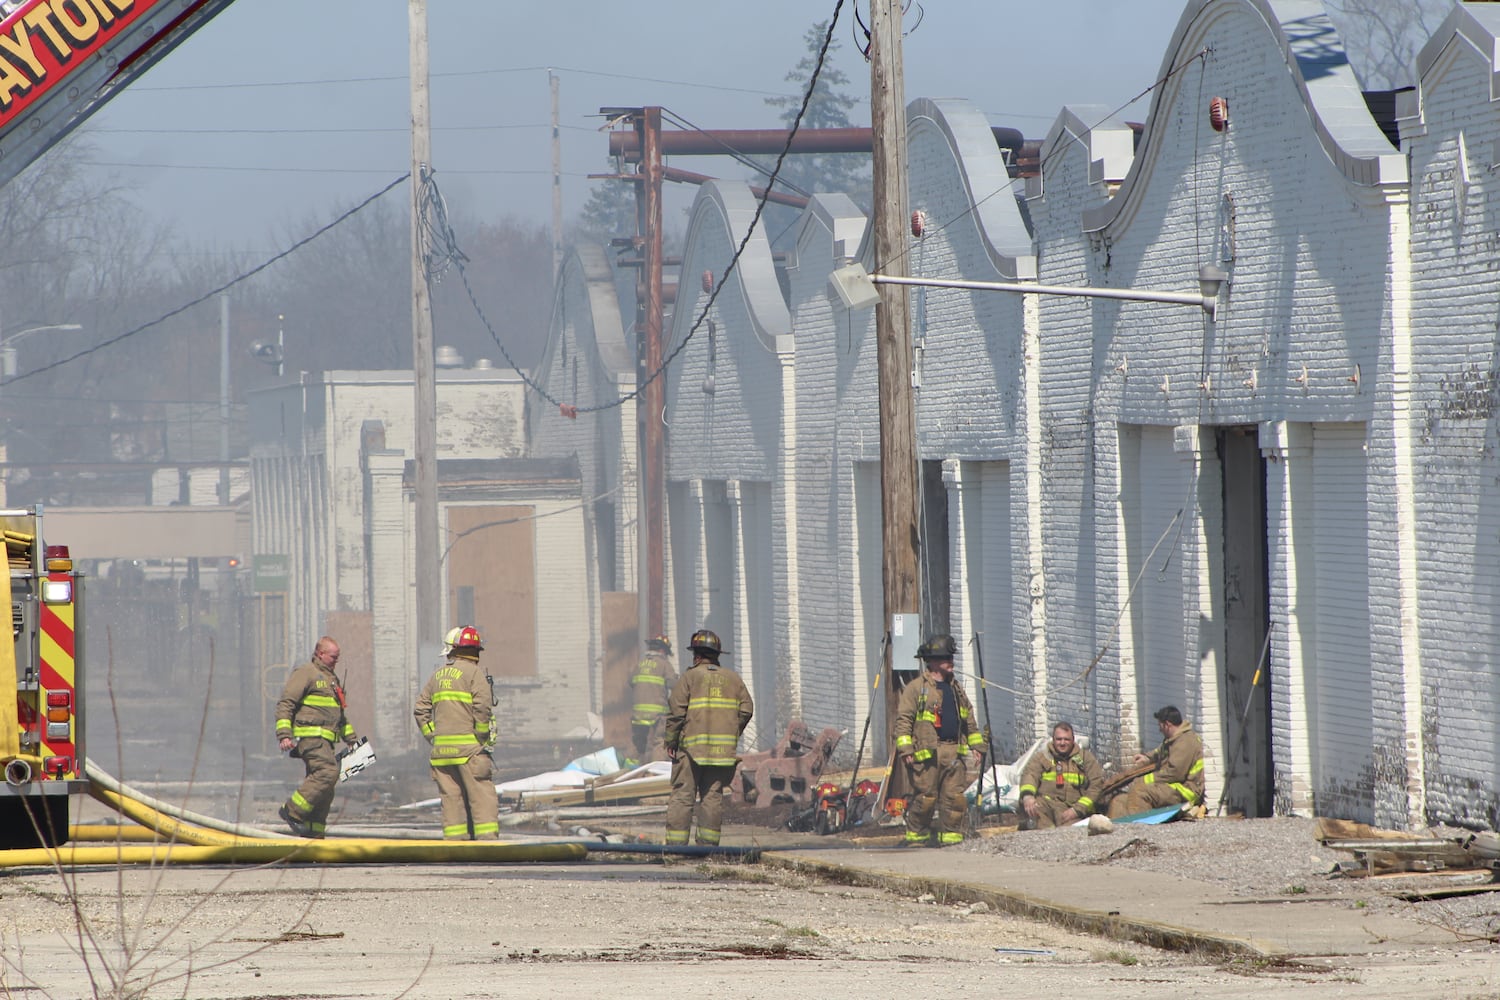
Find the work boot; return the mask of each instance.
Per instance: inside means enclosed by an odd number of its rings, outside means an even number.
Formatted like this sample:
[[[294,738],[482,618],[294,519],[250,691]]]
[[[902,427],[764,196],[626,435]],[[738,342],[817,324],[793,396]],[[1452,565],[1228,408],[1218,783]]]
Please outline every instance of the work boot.
[[[283,804],[278,811],[279,816],[290,828],[296,836],[307,838],[313,837],[313,831],[311,825],[292,816],[287,806]]]

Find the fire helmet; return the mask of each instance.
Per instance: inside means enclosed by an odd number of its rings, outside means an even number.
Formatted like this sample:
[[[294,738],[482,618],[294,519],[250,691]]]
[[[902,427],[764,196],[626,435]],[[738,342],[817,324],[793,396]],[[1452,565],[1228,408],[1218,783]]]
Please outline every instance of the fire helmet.
[[[716,660],[720,655],[724,655],[726,651],[722,650],[719,636],[711,630],[701,629],[691,635],[689,647],[693,652],[703,655],[707,658]]]
[[[937,634],[930,637],[920,645],[915,658],[926,661],[939,660],[953,660],[957,650],[957,645],[953,636],[946,634]]]
[[[462,626],[451,629],[444,638],[450,652],[458,650],[477,652],[484,648],[480,634],[475,626]]]
[[[656,648],[665,651],[669,656],[673,654],[673,650],[670,639],[667,635],[659,634],[647,640],[647,644],[648,648]]]

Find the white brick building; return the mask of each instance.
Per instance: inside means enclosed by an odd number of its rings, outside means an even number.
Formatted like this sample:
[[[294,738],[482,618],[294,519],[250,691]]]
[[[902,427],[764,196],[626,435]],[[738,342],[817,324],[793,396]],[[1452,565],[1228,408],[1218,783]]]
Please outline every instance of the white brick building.
[[[386,747],[414,747],[418,741],[410,709],[433,663],[420,663],[415,632],[412,459],[414,410],[410,372],[334,372],[250,395],[255,554],[282,557],[287,568],[285,593],[266,597],[285,616],[286,664],[265,663],[263,696],[275,699],[285,667],[304,661],[319,633],[329,632],[341,641],[356,725]],[[587,631],[577,627],[588,615],[587,595],[576,584],[585,572],[582,493],[577,463],[524,458],[523,383],[514,372],[477,368],[437,373],[437,430],[443,619],[478,625],[487,638],[486,665],[496,679],[503,740],[555,740],[585,727],[594,702]]]
[[[1063,108],[1042,144],[1038,176],[1015,180],[982,113],[960,101],[913,100],[908,109],[909,198],[922,223],[906,254],[914,276],[1194,293],[1205,265],[1228,273],[1215,313],[1184,304],[928,289],[911,296],[922,507],[924,620],[961,640],[960,670],[987,711],[1001,757],[1012,755],[1056,718],[1069,718],[1103,756],[1118,759],[1155,740],[1151,712],[1176,703],[1207,740],[1209,803],[1258,814],[1313,811],[1394,826],[1443,821],[1495,826],[1500,805],[1500,611],[1499,334],[1500,112],[1500,8],[1460,4],[1418,59],[1416,90],[1362,95],[1334,28],[1315,0],[1190,0],[1165,54],[1144,127],[1120,122],[1106,106]],[[762,747],[791,718],[858,731],[871,706],[881,632],[879,437],[873,312],[844,310],[827,277],[848,258],[876,271],[863,216],[843,194],[815,195],[781,264],[755,231],[731,277],[718,284],[756,209],[748,188],[723,182],[705,186],[694,205],[667,354],[679,348],[667,388],[670,611],[680,632],[703,623],[721,632],[757,697]]]

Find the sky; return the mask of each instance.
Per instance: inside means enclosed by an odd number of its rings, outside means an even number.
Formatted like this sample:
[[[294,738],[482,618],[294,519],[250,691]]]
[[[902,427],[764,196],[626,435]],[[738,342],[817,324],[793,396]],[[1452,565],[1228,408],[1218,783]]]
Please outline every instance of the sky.
[[[275,251],[383,187],[410,168],[408,3],[404,0],[238,0],[79,127],[90,144],[88,162],[131,190],[132,199],[152,221],[171,226],[178,252]],[[806,30],[833,15],[837,0],[645,0],[636,4],[575,0],[521,4],[512,0],[428,0],[433,165],[452,216],[495,220],[507,215],[545,226],[551,219],[550,67],[559,78],[564,217],[573,217],[589,194],[588,175],[609,169],[599,107],[659,105],[701,128],[778,128],[780,111],[763,101],[797,91],[784,77],[807,54]],[[1156,80],[1168,42],[1189,0],[912,0],[903,47],[906,97],[961,97],[972,101],[991,121],[1041,139],[1062,107],[1073,102],[1121,107]],[[854,3],[843,3],[833,64],[849,78],[848,94],[867,99],[870,71],[854,46]],[[724,158],[674,158],[671,164],[715,176],[745,176]],[[689,189],[671,194],[667,211],[683,211],[694,193]],[[1120,111],[1129,121],[1146,118],[1149,97]],[[868,125],[868,101],[855,112]]]

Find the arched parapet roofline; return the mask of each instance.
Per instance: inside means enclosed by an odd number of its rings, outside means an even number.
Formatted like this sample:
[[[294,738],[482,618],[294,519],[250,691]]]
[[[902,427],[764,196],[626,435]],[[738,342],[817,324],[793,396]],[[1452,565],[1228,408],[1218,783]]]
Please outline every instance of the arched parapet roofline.
[[[967,100],[918,98],[909,103],[907,111],[907,139],[909,148],[923,130],[935,130],[946,142],[961,177],[980,239],[998,275],[1007,280],[1029,280],[1038,276],[1034,241],[1014,195],[1014,184],[994,134],[984,115]],[[931,220],[939,225],[950,220]]]
[[[738,294],[745,313],[757,337],[768,351],[776,352],[786,346],[778,340],[791,330],[790,314],[777,277],[771,249],[762,224],[757,224],[716,304],[721,311],[728,305],[723,298],[726,294]],[[696,264],[703,235],[710,227],[718,227],[725,233],[732,253],[744,239],[756,212],[757,201],[747,185],[740,182],[713,180],[701,185],[692,207],[684,245],[684,282],[689,272],[688,263]],[[692,328],[702,310],[697,296],[688,298],[679,286],[678,306],[692,302],[692,309],[674,309],[671,345],[677,344]],[[727,259],[711,267],[716,285],[723,277]]]
[[[1084,212],[1083,227],[1088,233],[1127,223],[1139,206],[1139,191],[1146,183],[1161,152],[1157,134],[1167,114],[1197,77],[1186,65],[1204,56],[1208,34],[1223,20],[1248,13],[1264,25],[1267,40],[1278,48],[1301,98],[1311,126],[1327,157],[1353,186],[1402,186],[1409,182],[1405,156],[1390,143],[1369,112],[1355,75],[1321,0],[1190,0],[1170,41],[1158,77],[1147,126],[1131,170],[1115,197],[1106,205]]]
[[[612,271],[605,248],[597,244],[576,244],[565,257],[555,285],[548,340],[542,356],[535,369],[535,382],[555,396],[552,378],[563,338],[567,336],[565,319],[567,302],[573,297],[573,289],[581,286],[588,305],[589,316],[586,324],[572,324],[573,332],[587,331],[591,343],[575,345],[592,351],[597,358],[599,370],[615,380],[634,373],[631,348],[627,343]],[[539,407],[551,407],[533,390],[527,390],[528,424],[535,427]]]
[[[811,239],[823,231],[830,235],[832,247],[819,246],[815,248],[820,252],[831,252],[831,260],[820,262],[823,271],[838,267],[851,260],[862,260],[870,238],[870,220],[854,201],[844,193],[819,193],[813,195],[797,222],[792,255],[788,262],[788,268],[801,268]]]
[[[1070,105],[1064,107],[1049,130],[1039,149],[1040,175],[1028,181],[1027,196],[1036,198],[1044,193],[1048,165],[1058,158],[1069,145],[1076,143],[1081,146],[1088,173],[1087,180],[1090,185],[1102,186],[1100,193],[1107,197],[1111,186],[1119,184],[1127,177],[1135,156],[1135,130],[1104,105]]]
[[[1413,90],[1398,94],[1397,115],[1403,139],[1426,133],[1425,96],[1431,83],[1440,76],[1456,56],[1460,46],[1470,46],[1490,67],[1490,101],[1500,100],[1500,5],[1474,5],[1457,3],[1416,57],[1416,81]]]

